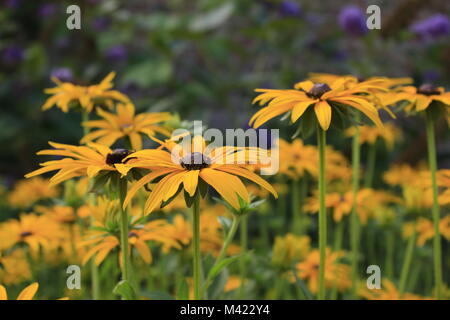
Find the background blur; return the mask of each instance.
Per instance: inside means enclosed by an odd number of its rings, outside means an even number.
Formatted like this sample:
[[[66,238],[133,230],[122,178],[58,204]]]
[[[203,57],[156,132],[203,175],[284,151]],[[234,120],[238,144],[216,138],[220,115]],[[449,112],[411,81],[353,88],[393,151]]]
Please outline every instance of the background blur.
[[[46,98],[43,89],[54,85],[49,81],[52,75],[62,80],[83,84],[96,83],[112,70],[117,72],[116,87],[131,97],[139,111],[171,111],[188,120],[203,119],[209,127],[224,128],[246,127],[248,119],[255,110],[251,105],[255,87],[286,88],[305,78],[309,72],[325,72],[363,76],[412,76],[417,83],[430,82],[449,88],[450,80],[450,2],[441,0],[353,1],[199,0],[133,0],[123,1],[107,0],[59,1],[2,0],[0,14],[0,175],[7,186],[37,165],[36,151],[45,147],[48,140],[76,144],[81,136],[80,115],[75,112],[64,114],[56,108],[42,113],[40,108]],[[427,152],[422,118],[406,119],[400,116],[396,121],[407,134],[403,145],[385,156],[385,161],[405,161],[417,164]],[[437,126],[438,155],[440,168],[450,167],[450,147],[447,125],[443,119]],[[381,6],[382,29],[368,31],[365,26],[365,10],[370,3]],[[81,8],[81,30],[66,29],[66,7],[77,3]],[[348,154],[350,143],[334,142],[330,133],[330,143],[341,143],[338,148]],[[296,129],[283,127],[283,138],[289,138]]]

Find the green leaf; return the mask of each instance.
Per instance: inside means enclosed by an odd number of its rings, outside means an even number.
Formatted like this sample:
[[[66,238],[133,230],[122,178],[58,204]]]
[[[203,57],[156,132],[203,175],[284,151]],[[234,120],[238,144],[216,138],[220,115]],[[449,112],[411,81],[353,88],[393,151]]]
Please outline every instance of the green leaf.
[[[199,179],[198,187],[200,194],[202,198],[205,198],[208,192],[208,184],[204,181],[201,179]]]
[[[99,193],[103,188],[108,181],[110,177],[110,176],[109,172],[101,172],[95,177],[94,182],[90,190],[90,192]]]
[[[225,268],[242,256],[243,255],[239,255],[235,256],[226,258],[221,261],[216,265],[211,268],[208,274],[208,277],[206,277],[212,281],[221,271],[221,270]]]
[[[116,286],[113,290],[113,293],[119,295],[125,300],[135,300],[136,296],[134,291],[130,283],[126,280],[121,280]]]
[[[189,288],[186,280],[184,278],[180,283],[178,287],[177,294],[177,299],[180,300],[188,300],[189,298]]]
[[[218,219],[225,233],[226,234],[230,228],[232,223],[231,219],[228,218],[224,216],[218,216]]]
[[[194,197],[191,197],[185,190],[184,192],[184,196],[187,208],[191,208],[193,204],[195,199],[195,194]]]
[[[166,59],[159,59],[151,59],[147,61],[131,66],[125,74],[123,78],[123,83],[134,83],[142,87],[148,87],[154,85],[162,84],[168,81],[172,75],[173,70],[172,65],[170,60]]]

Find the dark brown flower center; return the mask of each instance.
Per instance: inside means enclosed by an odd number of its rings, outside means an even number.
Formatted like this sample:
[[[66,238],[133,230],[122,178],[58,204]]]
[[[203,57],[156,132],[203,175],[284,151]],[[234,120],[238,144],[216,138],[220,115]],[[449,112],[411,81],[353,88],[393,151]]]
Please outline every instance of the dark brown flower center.
[[[307,93],[308,96],[312,98],[318,99],[325,93],[329,91],[331,91],[331,89],[327,84],[323,83],[316,83],[318,84],[314,84],[314,85]]]
[[[135,237],[133,238],[138,238],[138,234],[132,231],[131,230],[128,234],[129,239],[130,238]]]
[[[26,231],[24,233],[23,231],[20,235],[21,238],[25,238],[33,234],[31,233],[33,232]]]
[[[109,165],[113,165],[118,163],[122,163],[123,159],[125,158],[132,153],[132,151],[125,149],[114,149],[112,153],[108,154],[106,158],[106,163]]]
[[[181,159],[180,164],[184,169],[189,170],[201,170],[201,169],[209,167],[211,164],[211,159],[208,157],[199,152],[195,152],[185,156]]]
[[[423,84],[418,88],[417,93],[425,95],[439,95],[440,93],[440,92],[437,87],[436,87],[429,83],[424,83],[426,84]]]

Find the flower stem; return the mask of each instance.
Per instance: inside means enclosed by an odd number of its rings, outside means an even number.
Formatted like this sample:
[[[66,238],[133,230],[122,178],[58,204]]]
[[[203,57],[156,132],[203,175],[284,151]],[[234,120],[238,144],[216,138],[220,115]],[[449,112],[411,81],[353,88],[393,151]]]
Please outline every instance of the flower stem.
[[[394,230],[393,230],[389,227],[386,231],[386,258],[385,265],[387,278],[391,279],[392,281],[394,274],[394,261],[395,243],[395,239]]]
[[[319,250],[320,254],[319,271],[318,298],[320,300],[325,299],[325,270],[326,250],[327,228],[327,222],[325,200],[326,193],[325,178],[325,158],[326,136],[326,132],[320,128],[318,130],[319,163],[319,200],[320,204],[319,215]]]
[[[245,254],[247,250],[248,246],[248,217],[246,214],[242,219],[241,223],[240,232],[240,243],[242,254]],[[240,259],[240,276],[241,282],[239,290],[239,299],[244,299],[245,291],[245,282],[247,271],[247,264],[245,257],[246,259],[245,255],[244,257]]]
[[[353,137],[352,150],[352,185],[353,203],[352,208],[350,229],[351,247],[352,254],[351,255],[352,284],[352,292],[353,298],[356,298],[358,275],[359,242],[359,220],[357,210],[357,196],[359,189],[360,157],[360,132],[359,127],[356,127],[356,131]]]
[[[376,142],[372,144],[369,144],[369,148],[367,158],[367,166],[366,173],[364,179],[364,187],[367,188],[371,188],[373,184],[373,180],[375,168],[376,156],[377,151]]]
[[[341,250],[342,248],[343,237],[344,229],[344,225],[345,223],[343,219],[341,221],[337,222],[334,237],[335,235],[334,242],[334,251],[337,252]],[[336,278],[332,288],[331,298],[332,300],[336,300],[338,296],[338,287],[337,280]]]
[[[426,111],[426,120],[427,142],[428,146],[429,168],[431,172],[431,176],[433,195],[433,202],[432,213],[434,228],[433,250],[434,260],[434,266],[435,282],[437,297],[438,299],[442,299],[442,285],[443,281],[442,272],[442,259],[440,234],[439,230],[440,210],[438,200],[438,191],[436,177],[437,166],[436,151],[434,127],[434,123],[430,111]]]
[[[200,293],[201,291],[201,263],[200,240],[200,196],[197,192],[194,199],[193,208],[192,213],[193,211],[193,267],[194,289],[194,296],[195,300],[199,300],[201,297]]]
[[[231,227],[223,244],[221,250],[212,267],[213,268],[219,264],[226,256],[226,251],[227,253],[228,248],[232,241],[235,235],[240,222],[241,218],[240,216],[233,215],[233,219]],[[203,286],[203,291],[201,292],[205,293],[207,290],[212,280],[209,276],[208,276]]]
[[[407,280],[409,275],[409,272],[413,256],[415,244],[416,236],[416,231],[414,226],[414,229],[413,234],[409,237],[404,259],[400,276],[399,291],[399,295],[401,298],[401,295],[405,292]]]

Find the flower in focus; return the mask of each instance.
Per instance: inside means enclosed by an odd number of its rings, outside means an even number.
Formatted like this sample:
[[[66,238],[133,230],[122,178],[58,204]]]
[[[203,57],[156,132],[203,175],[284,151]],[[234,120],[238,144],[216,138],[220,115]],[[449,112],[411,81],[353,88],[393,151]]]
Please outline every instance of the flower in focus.
[[[75,177],[86,176],[93,179],[100,171],[113,172],[121,171],[122,160],[132,152],[124,149],[118,149],[112,150],[105,146],[93,143],[91,143],[87,146],[77,146],[48,142],[54,149],[43,150],[36,153],[39,155],[46,155],[61,156],[66,158],[58,160],[48,161],[40,164],[43,167],[25,175],[28,178],[52,171],[59,170],[50,180],[51,185],[55,185],[67,180]]]
[[[367,33],[368,29],[366,25],[366,16],[364,12],[360,7],[352,5],[343,7],[340,12],[338,17],[338,21],[343,30],[350,35],[355,36],[361,36]]]
[[[328,247],[326,251],[325,272],[325,283],[326,287],[331,288],[336,285],[339,291],[343,291],[351,286],[350,273],[350,267],[338,261],[344,256],[344,252],[341,251],[337,252],[332,252]],[[317,293],[318,289],[319,264],[320,258],[319,250],[312,250],[304,260],[296,265],[296,269],[300,278],[308,281],[308,287],[312,293]]]
[[[448,16],[441,14],[436,14],[428,18],[415,23],[411,26],[410,30],[420,38],[423,39],[432,39],[449,34],[450,32],[450,22]]]
[[[143,113],[135,116],[135,106],[131,103],[117,105],[117,115],[97,108],[97,113],[103,120],[95,120],[84,122],[83,125],[88,128],[94,128],[98,129],[91,132],[84,136],[80,143],[95,141],[100,144],[105,145],[109,147],[119,139],[124,137],[128,137],[131,143],[131,147],[135,150],[142,150],[142,139],[140,133],[152,137],[159,133],[170,137],[170,130],[158,124],[164,121],[168,120],[172,117],[169,112],[153,113]]]
[[[251,202],[249,194],[245,186],[238,177],[243,177],[257,184],[270,191],[275,197],[277,194],[271,185],[243,165],[235,164],[235,156],[241,153],[244,157],[244,161],[257,161],[261,155],[259,148],[220,147],[207,150],[203,137],[196,135],[189,145],[180,145],[170,142],[162,144],[170,151],[161,149],[155,150],[143,150],[133,153],[128,157],[135,158],[134,163],[125,165],[130,169],[136,167],[152,171],[144,176],[131,187],[124,202],[124,207],[128,204],[140,188],[158,178],[162,177],[151,192],[145,204],[145,213],[149,213],[163,204],[173,199],[183,188],[190,197],[194,196],[201,182],[211,186],[234,208],[239,210],[240,206],[239,197],[247,203]]]
[[[343,76],[329,85],[325,83],[315,83],[309,80],[297,83],[294,89],[281,90],[273,89],[256,89],[255,92],[262,92],[253,101],[253,103],[259,102],[260,105],[268,105],[252,115],[249,124],[257,128],[269,120],[284,113],[291,112],[291,120],[293,124],[301,117],[311,110],[309,107],[313,106],[314,112],[318,122],[323,130],[328,130],[331,124],[333,109],[337,117],[343,114],[351,115],[347,113],[354,110],[359,110],[378,126],[383,127],[375,106],[366,99],[362,94],[370,94],[370,89],[386,90],[376,84],[362,82],[350,88],[347,87],[349,79]]]
[[[64,112],[68,112],[71,104],[75,102],[88,112],[92,110],[95,105],[100,105],[100,103],[110,108],[113,106],[113,102],[117,101],[125,103],[129,103],[129,98],[118,91],[110,89],[113,87],[112,80],[115,76],[115,72],[110,72],[98,85],[84,86],[75,85],[68,82],[63,82],[53,76],[52,80],[57,86],[53,88],[49,88],[45,90],[45,93],[53,95],[42,105],[42,110],[46,110],[55,105]]]
[[[8,203],[14,207],[25,208],[29,207],[36,202],[42,199],[45,199],[57,197],[59,193],[58,189],[50,185],[49,181],[40,177],[36,177],[32,179],[24,179],[17,182],[14,186],[13,190],[9,193],[8,198]]]

